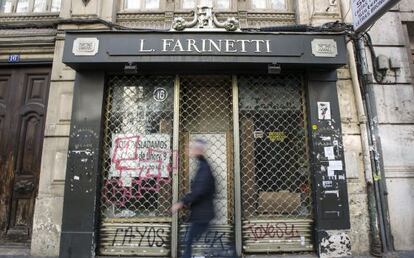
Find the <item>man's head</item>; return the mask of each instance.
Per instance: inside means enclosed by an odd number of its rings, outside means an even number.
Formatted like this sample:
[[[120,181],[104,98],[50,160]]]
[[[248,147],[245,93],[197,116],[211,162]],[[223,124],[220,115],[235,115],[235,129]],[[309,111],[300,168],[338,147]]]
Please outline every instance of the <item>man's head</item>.
[[[207,143],[205,140],[201,139],[194,139],[190,145],[190,156],[192,157],[203,156],[205,153],[207,147]]]

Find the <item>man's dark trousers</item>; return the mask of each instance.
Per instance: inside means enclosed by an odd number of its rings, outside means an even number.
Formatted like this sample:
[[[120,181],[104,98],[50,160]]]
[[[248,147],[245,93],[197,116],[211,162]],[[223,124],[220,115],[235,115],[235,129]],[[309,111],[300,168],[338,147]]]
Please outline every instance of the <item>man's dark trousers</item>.
[[[191,258],[192,256],[192,246],[193,242],[198,240],[202,234],[206,232],[208,228],[209,224],[210,223],[200,223],[195,222],[191,223],[186,236],[185,243],[185,248],[184,253],[182,258]]]

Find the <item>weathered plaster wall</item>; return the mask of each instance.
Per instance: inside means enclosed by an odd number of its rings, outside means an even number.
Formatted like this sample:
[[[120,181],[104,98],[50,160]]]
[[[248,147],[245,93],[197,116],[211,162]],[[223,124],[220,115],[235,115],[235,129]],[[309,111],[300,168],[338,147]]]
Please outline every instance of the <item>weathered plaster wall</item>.
[[[386,85],[375,83],[374,88],[378,114],[377,118],[382,148],[386,180],[388,191],[388,200],[392,234],[394,238],[394,244],[397,250],[414,250],[414,129],[414,91],[412,79],[412,60],[410,56],[410,50],[412,42],[408,33],[412,28],[414,20],[414,6],[412,0],[403,0],[394,8],[380,19],[370,31],[377,56],[381,54],[394,59],[402,67],[394,71],[389,69],[385,82],[396,84]],[[387,35],[383,36],[385,31]]]
[[[50,89],[43,150],[39,191],[36,201],[35,210],[32,242],[31,243],[31,254],[37,256],[58,256],[61,230],[63,203],[64,185],[66,167],[68,143],[72,109],[73,93],[73,89],[75,77],[75,71],[62,63],[64,40],[64,29],[87,29],[102,28],[101,24],[91,25],[62,25],[58,28],[62,31],[57,35],[54,54]],[[62,1],[60,18],[79,18],[83,19],[87,18],[100,17],[109,20],[114,19],[114,1],[110,0],[91,0],[89,4],[85,8],[82,1]]]
[[[56,43],[49,97],[49,102],[45,130],[45,134],[42,158],[41,173],[39,187],[39,192],[36,200],[35,213],[33,224],[33,233],[31,245],[31,254],[39,256],[56,256],[59,252],[59,245],[63,204],[63,197],[67,155],[68,139],[71,115],[73,86],[73,81],[75,76],[75,72],[61,63],[63,50],[63,36],[59,37]]]
[[[369,247],[369,221],[367,197],[362,155],[362,145],[356,105],[351,76],[348,67],[338,70],[338,83],[337,83],[342,125],[345,156],[345,165],[347,174],[348,188],[348,193],[350,212],[351,229],[349,235],[352,254],[355,255],[368,253]]]

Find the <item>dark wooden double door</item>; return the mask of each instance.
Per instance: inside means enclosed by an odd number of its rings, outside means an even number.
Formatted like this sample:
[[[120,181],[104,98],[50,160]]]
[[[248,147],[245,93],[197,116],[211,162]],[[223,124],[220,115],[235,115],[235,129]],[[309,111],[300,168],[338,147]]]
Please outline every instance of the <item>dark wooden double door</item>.
[[[38,191],[38,187],[45,122],[50,80],[50,67],[20,67],[7,69],[0,68],[0,242],[24,242],[30,240],[32,228],[35,199]]]

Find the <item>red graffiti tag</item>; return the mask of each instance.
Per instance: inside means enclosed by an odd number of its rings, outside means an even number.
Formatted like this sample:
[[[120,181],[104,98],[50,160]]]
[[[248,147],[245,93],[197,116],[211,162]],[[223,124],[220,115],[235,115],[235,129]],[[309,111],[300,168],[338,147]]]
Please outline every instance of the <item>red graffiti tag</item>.
[[[294,224],[288,225],[287,223],[283,222],[262,224],[252,224],[248,226],[248,229],[253,236],[254,240],[258,240],[266,238],[284,238],[288,239],[296,237],[299,237],[299,233]]]

